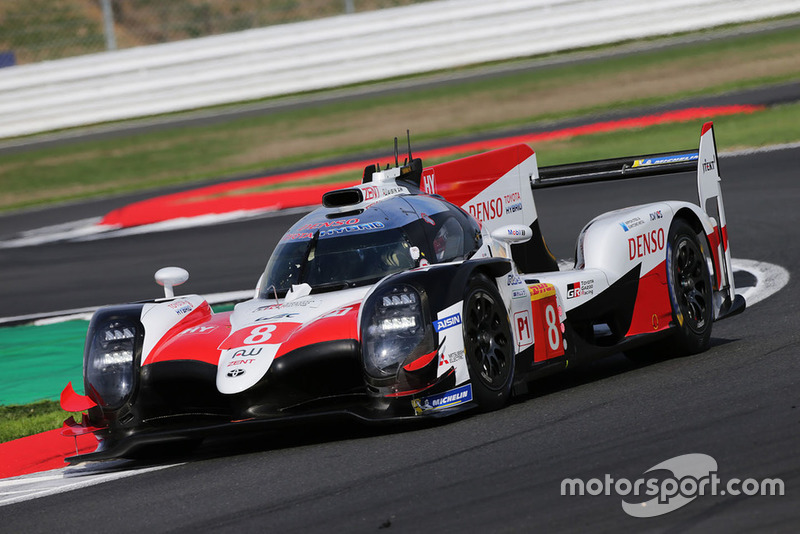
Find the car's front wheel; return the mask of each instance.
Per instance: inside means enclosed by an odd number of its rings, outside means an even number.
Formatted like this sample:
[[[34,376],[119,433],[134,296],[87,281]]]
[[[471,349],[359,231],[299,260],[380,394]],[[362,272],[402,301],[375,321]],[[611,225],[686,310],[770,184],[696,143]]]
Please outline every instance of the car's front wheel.
[[[508,315],[499,292],[490,279],[480,273],[471,279],[466,292],[464,302],[464,344],[474,397],[482,411],[490,411],[498,409],[506,404],[510,395],[514,371],[514,342],[511,332]]]

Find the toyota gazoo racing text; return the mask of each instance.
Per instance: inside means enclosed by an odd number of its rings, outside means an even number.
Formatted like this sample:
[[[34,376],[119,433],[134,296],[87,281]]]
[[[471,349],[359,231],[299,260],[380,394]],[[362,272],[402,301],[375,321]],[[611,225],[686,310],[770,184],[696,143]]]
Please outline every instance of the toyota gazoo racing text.
[[[476,407],[485,411],[500,408],[532,379],[583,361],[621,352],[637,358],[657,350],[683,355],[708,349],[713,321],[744,311],[744,299],[735,293],[712,123],[703,126],[699,150],[538,168],[532,148],[517,145],[426,168],[409,154],[408,164],[385,168],[367,167],[360,185],[325,193],[322,206],[299,220],[280,240],[258,282],[253,299],[237,304],[232,312],[215,313],[200,295],[173,296],[173,288],[189,276],[180,268],[163,268],[155,277],[165,288],[166,298],[99,309],[90,322],[84,354],[84,397],[67,385],[61,403],[69,411],[87,411],[80,423],[70,419],[62,432],[75,435],[92,431],[100,442],[97,451],[67,459],[73,461],[131,456],[144,446],[161,442],[196,443],[200,438],[315,417],[348,416],[367,421],[440,417]],[[574,266],[561,270],[541,235],[533,193],[539,187],[685,171],[697,172],[699,202],[664,201],[621,209],[595,217],[579,232]]]

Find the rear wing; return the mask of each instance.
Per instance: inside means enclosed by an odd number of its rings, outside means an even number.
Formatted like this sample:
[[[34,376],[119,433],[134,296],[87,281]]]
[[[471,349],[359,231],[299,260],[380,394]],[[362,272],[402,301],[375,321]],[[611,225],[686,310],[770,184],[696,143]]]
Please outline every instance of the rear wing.
[[[697,169],[697,163],[699,159],[699,150],[692,151],[680,151],[609,159],[544,167],[540,167],[538,179],[533,180],[531,184],[532,189],[537,189],[565,185],[590,183],[602,181],[658,175],[672,173],[692,172]]]
[[[531,189],[537,189],[574,184],[579,184],[678,173],[697,172],[698,204],[714,230],[708,236],[718,273],[718,289],[724,297],[717,319],[736,314],[744,309],[744,299],[735,293],[732,264],[723,199],[720,184],[719,163],[712,122],[707,122],[702,128],[699,149],[610,159],[543,167],[538,168],[538,178],[535,174],[531,180]]]

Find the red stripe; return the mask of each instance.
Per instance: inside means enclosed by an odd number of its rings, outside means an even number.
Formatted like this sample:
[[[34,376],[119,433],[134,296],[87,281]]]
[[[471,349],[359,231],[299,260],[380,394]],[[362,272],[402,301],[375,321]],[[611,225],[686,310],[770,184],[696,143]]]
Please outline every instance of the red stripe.
[[[720,275],[722,264],[722,260],[720,257],[720,248],[719,250],[720,242],[719,234],[716,228],[709,234],[707,236],[711,250],[712,259],[714,264],[714,268],[716,275],[716,289],[721,289],[722,280]]]
[[[243,210],[272,210],[321,204],[321,195],[329,190],[359,183],[362,169],[375,161],[361,161],[302,171],[208,186],[185,192],[167,195],[132,204],[107,214],[99,224],[120,227],[128,227],[155,223],[182,217],[193,217],[210,214],[220,214]],[[578,127],[469,143],[417,153],[424,159],[439,159],[467,153],[485,151],[517,144],[527,144],[634,128],[642,128],[666,123],[691,121],[700,118],[755,112],[766,108],[763,106],[721,106],[692,108],[641,117],[602,122]],[[341,182],[264,192],[252,192],[252,190],[272,185],[337,174],[352,171],[353,178]]]
[[[93,434],[82,435],[75,438],[62,436],[60,428],[0,444],[0,478],[5,478],[65,467],[64,457],[76,455],[76,446],[79,454],[93,452],[97,447],[98,441]]]

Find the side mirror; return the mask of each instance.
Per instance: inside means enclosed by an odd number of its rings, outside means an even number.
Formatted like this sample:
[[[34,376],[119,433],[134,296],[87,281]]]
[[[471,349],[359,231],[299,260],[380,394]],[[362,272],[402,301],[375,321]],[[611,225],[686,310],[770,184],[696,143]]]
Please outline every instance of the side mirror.
[[[513,224],[500,227],[491,232],[491,237],[504,243],[511,244],[517,244],[526,242],[533,237],[533,233],[530,227],[518,224]]]
[[[189,279],[189,273],[185,269],[178,267],[166,267],[158,270],[155,274],[155,279],[158,284],[164,287],[165,297],[168,298],[173,298],[174,294],[173,287],[183,284]]]

